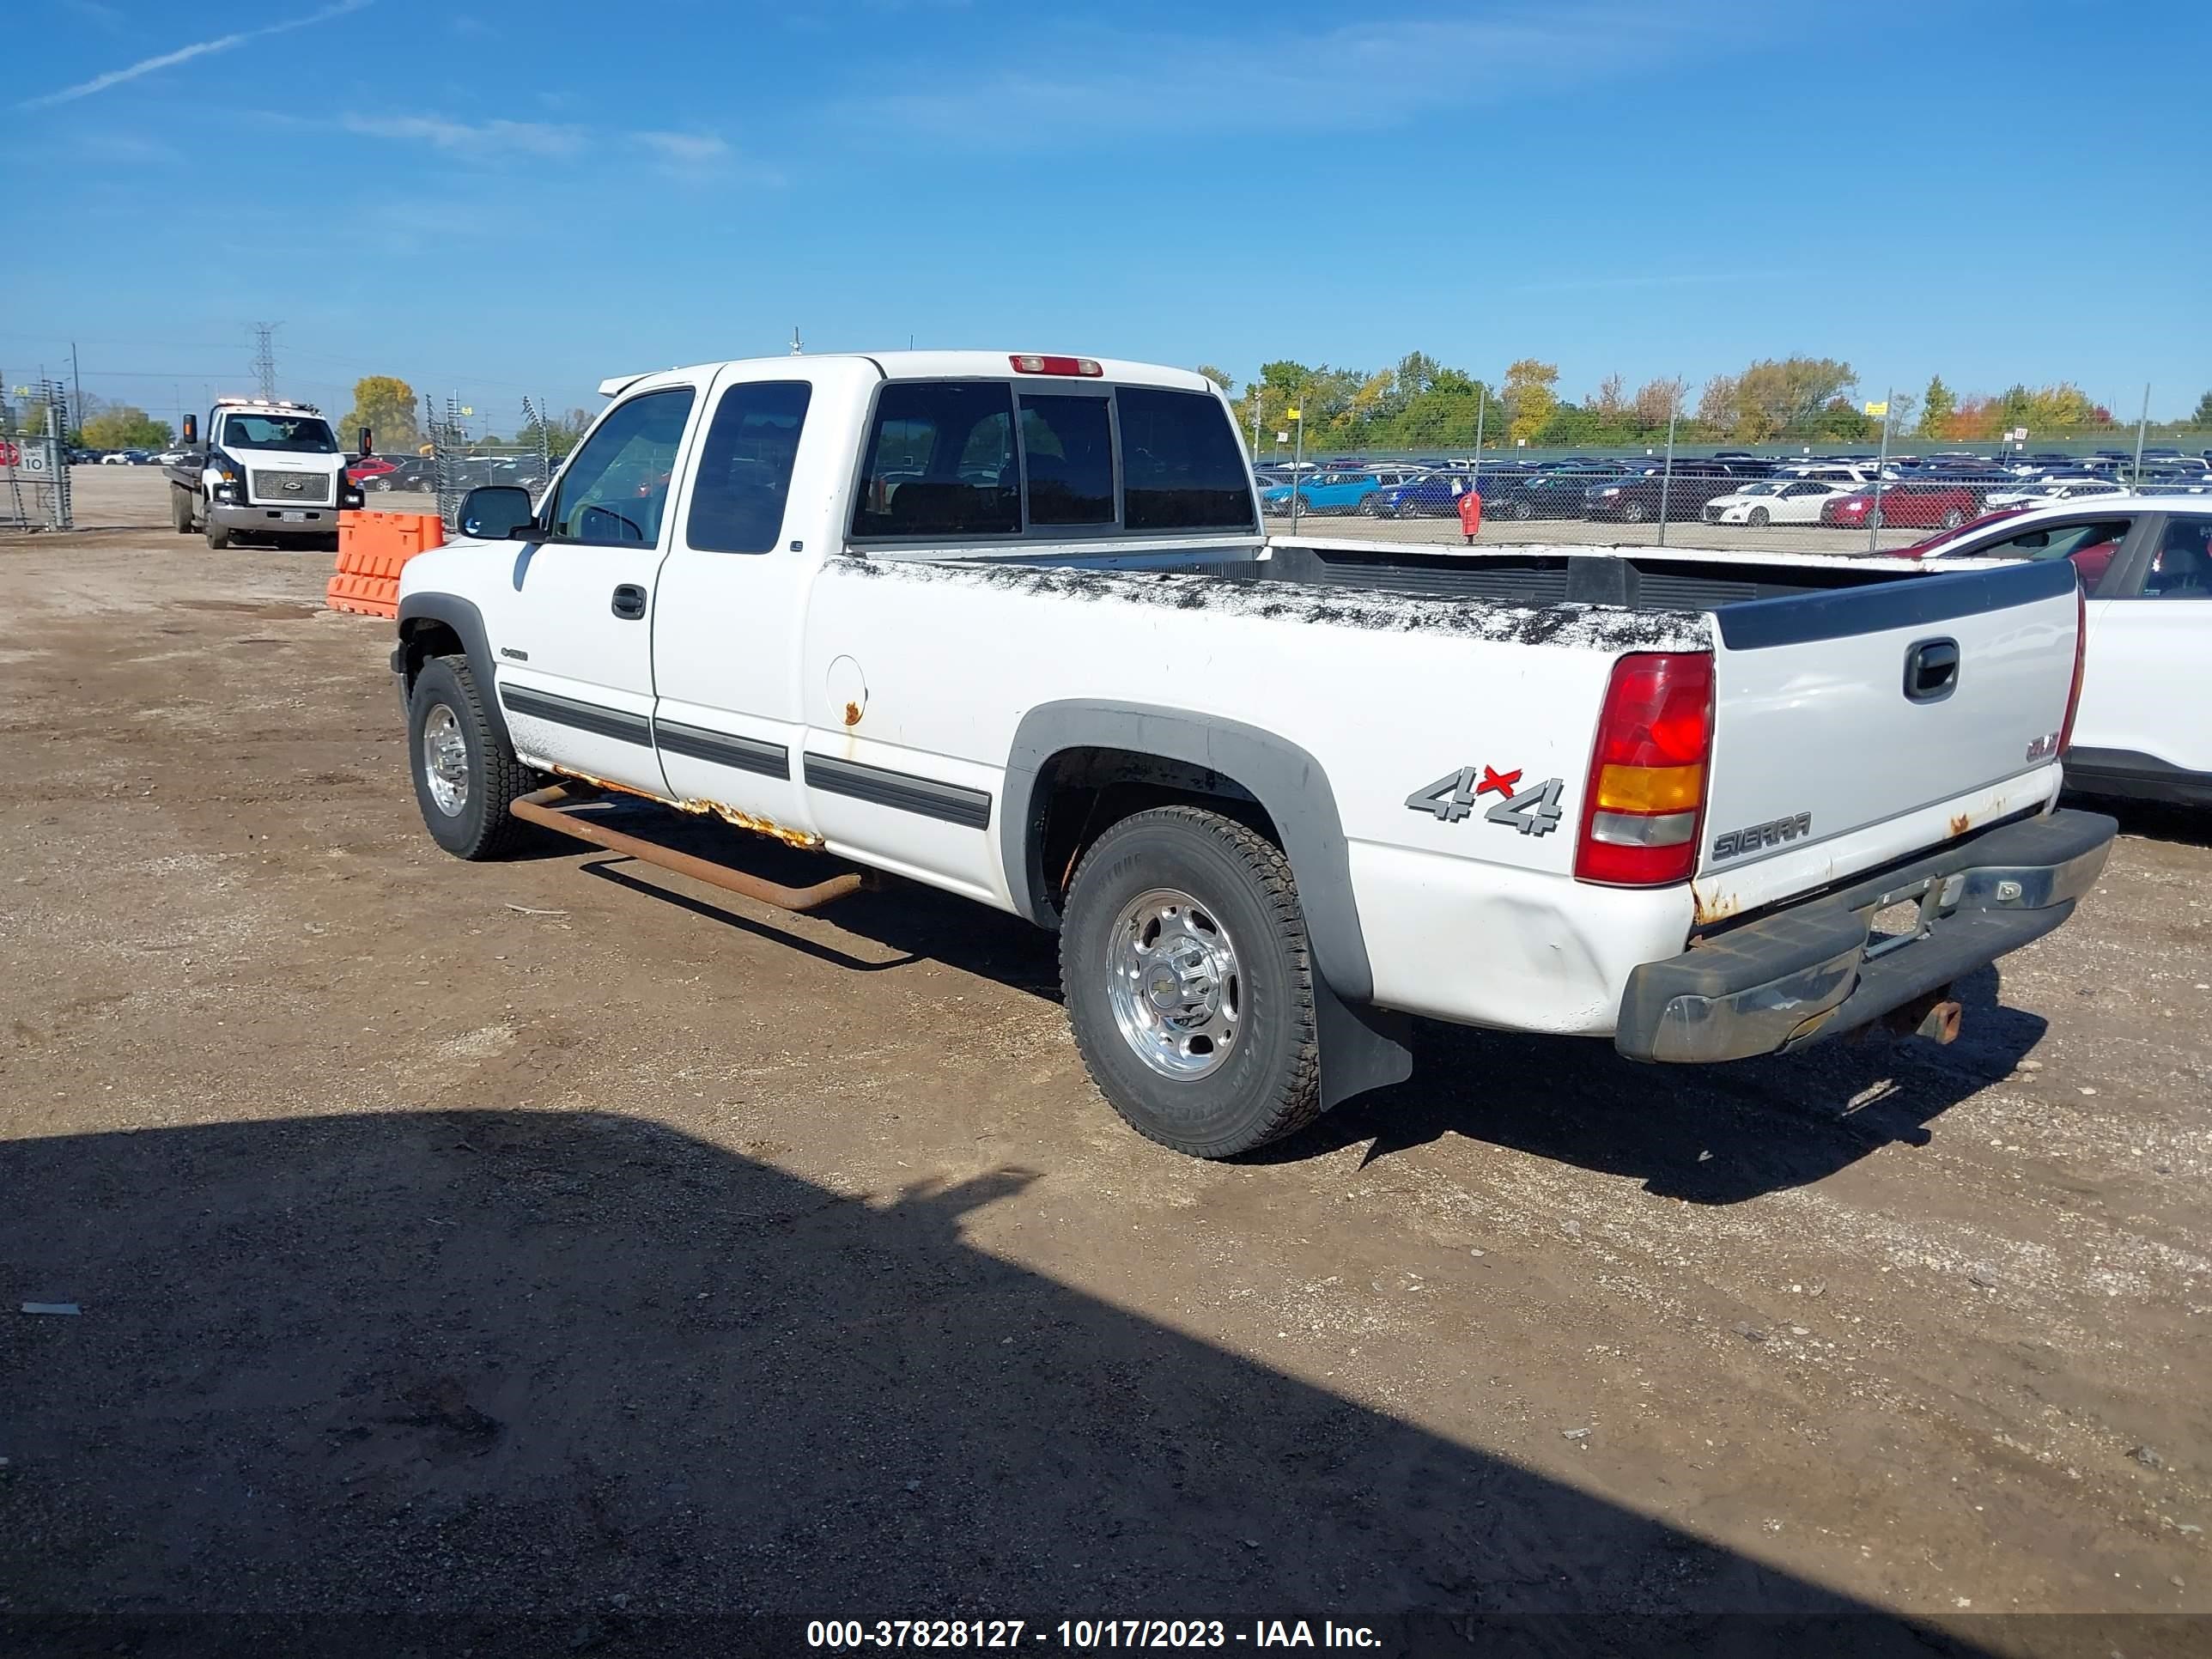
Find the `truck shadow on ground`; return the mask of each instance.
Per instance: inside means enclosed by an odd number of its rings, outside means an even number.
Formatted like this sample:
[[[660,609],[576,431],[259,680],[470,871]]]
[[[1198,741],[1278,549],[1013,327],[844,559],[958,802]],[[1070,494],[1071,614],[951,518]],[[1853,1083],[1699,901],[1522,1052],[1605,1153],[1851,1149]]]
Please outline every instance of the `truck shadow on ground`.
[[[731,1615],[1065,1617],[1145,1612],[1182,1618],[1428,1613],[1399,1651],[1472,1650],[1615,1651],[1662,1627],[1668,1649],[1729,1649],[1731,1634],[1895,1654],[1977,1651],[1485,1449],[1440,1437],[1099,1301],[966,1243],[969,1217],[1040,1178],[1018,1168],[879,1194],[831,1190],[651,1122],[593,1113],[480,1110],[276,1120],[0,1144],[9,1295],[78,1302],[82,1316],[0,1322],[9,1461],[0,1471],[0,1626],[10,1651],[626,1654],[799,1650],[746,1636]],[[1607,1613],[1607,1623],[1453,1627],[1446,1614]],[[1737,1631],[1728,1614],[1793,1615],[1795,1622]],[[1669,1501],[1696,1503],[1711,1493],[1677,1471]],[[283,1634],[237,1615],[293,1615]],[[1489,1366],[1477,1322],[1465,1363]]]
[[[1892,1143],[1928,1144],[1930,1122],[1960,1100],[2009,1075],[2047,1028],[2041,1017],[2001,1004],[1999,970],[1992,965],[1960,982],[1956,994],[1966,1007],[1960,1038],[1948,1048],[1881,1033],[1820,1044],[1802,1053],[1708,1067],[1638,1066],[1620,1058],[1606,1042],[1531,1036],[1418,1022],[1415,1073],[1408,1082],[1347,1102],[1304,1133],[1252,1155],[1260,1163],[1308,1159],[1359,1141],[1370,1142],[1364,1164],[1456,1133],[1605,1173],[1634,1176],[1656,1194],[1723,1205],[1819,1181]],[[927,958],[1059,1002],[1056,940],[1019,921],[911,884],[857,895],[823,914],[843,930],[897,953],[873,960],[739,913],[733,902],[681,892],[650,867],[601,856],[581,866],[589,874],[841,969],[866,975],[890,971]],[[767,844],[744,862],[770,879],[798,883],[821,878],[820,857]],[[686,850],[728,856],[728,845],[683,826]]]

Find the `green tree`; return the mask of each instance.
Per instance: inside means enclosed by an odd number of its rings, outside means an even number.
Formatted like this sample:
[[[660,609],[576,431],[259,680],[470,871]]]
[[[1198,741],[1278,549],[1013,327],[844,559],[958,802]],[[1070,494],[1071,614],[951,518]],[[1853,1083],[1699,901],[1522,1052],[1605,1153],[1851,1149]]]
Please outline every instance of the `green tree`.
[[[349,447],[353,435],[364,425],[371,429],[375,447],[388,453],[416,450],[422,442],[416,418],[419,399],[409,383],[392,376],[372,375],[359,379],[354,389],[354,403],[340,426],[341,442]]]
[[[539,446],[542,428],[544,446],[555,462],[562,459],[573,449],[590,424],[590,415],[581,409],[572,409],[564,415],[525,422],[517,433],[515,442],[532,448]]]
[[[1507,437],[1535,442],[1559,405],[1555,389],[1559,377],[1558,367],[1530,358],[1517,361],[1508,366],[1503,394],[1508,414]]]
[[[1948,424],[1956,412],[1958,403],[1957,397],[1937,374],[1932,376],[1923,396],[1917,432],[1923,438],[1941,439],[1948,435]]]
[[[1734,419],[1728,436],[1739,441],[1759,442],[1788,433],[1814,431],[1818,416],[1833,399],[1854,387],[1856,376],[1850,364],[1833,360],[1794,357],[1756,361],[1735,379]]]
[[[2199,402],[2189,420],[2189,425],[2199,430],[2212,429],[2212,390],[2208,390],[2200,398]]]
[[[110,450],[137,448],[155,449],[167,447],[173,440],[173,428],[167,422],[155,420],[141,409],[125,404],[114,404],[84,422],[81,429],[81,441],[90,447]]]
[[[1234,382],[1232,377],[1226,372],[1214,366],[1200,364],[1195,372],[1215,385],[1226,395],[1234,396]]]

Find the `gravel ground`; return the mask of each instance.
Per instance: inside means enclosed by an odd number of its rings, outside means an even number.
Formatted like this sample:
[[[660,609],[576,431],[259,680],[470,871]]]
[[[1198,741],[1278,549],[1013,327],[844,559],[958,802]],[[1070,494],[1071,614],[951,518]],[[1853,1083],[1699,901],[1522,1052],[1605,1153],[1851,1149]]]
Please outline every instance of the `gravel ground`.
[[[1880,1038],[1703,1072],[1629,1067],[1605,1048],[1425,1027],[1417,1074],[1252,1162],[1194,1164],[1128,1133],[1087,1086],[1056,1007],[1052,942],[1016,921],[899,888],[798,919],[566,842],[489,867],[447,859],[418,827],[380,623],[319,609],[328,557],[208,550],[163,530],[0,541],[0,722],[9,762],[0,960],[0,1614],[366,1613],[555,1620],[543,1648],[669,1652],[653,1616],[750,1610],[858,1617],[1586,1613],[1882,1612],[1994,1651],[2201,1652],[2212,1605],[2206,1014],[2212,1010],[2212,857],[2203,818],[2139,812],[2075,921],[1967,985],[1965,1035],[1950,1048]],[[786,879],[805,859],[730,836],[734,854]],[[77,1303],[77,1316],[15,1314],[21,1301]],[[2127,1621],[1990,1619],[2061,1611]]]

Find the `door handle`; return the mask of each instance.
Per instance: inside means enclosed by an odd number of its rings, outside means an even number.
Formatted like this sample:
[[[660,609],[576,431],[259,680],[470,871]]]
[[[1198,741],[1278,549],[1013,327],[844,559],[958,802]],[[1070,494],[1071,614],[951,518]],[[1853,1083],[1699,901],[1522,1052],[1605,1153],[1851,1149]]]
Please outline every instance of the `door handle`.
[[[632,620],[643,618],[647,607],[647,594],[643,586],[635,584],[623,584],[615,587],[612,593],[611,611],[616,617]]]
[[[1909,647],[1905,659],[1903,690],[1908,700],[1921,702],[1941,701],[1956,689],[1960,658],[1957,641],[1947,638],[1920,641]]]

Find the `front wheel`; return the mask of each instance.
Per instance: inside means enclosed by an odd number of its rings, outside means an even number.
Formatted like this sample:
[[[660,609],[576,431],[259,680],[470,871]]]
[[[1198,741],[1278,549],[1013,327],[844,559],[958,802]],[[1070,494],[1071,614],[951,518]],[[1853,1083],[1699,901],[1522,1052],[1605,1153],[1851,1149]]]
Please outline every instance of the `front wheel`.
[[[409,759],[419,809],[431,836],[443,849],[466,860],[499,857],[520,841],[526,826],[507,810],[530,787],[530,775],[507,741],[487,720],[480,694],[465,657],[441,657],[426,662],[417,678],[409,703]]]
[[[1528,521],[1533,517],[1533,509],[1530,504],[1524,501],[1517,501],[1512,503],[1509,510],[1510,517],[1516,521]]]
[[[215,550],[226,550],[233,545],[232,532],[228,526],[219,524],[210,516],[205,524],[205,538],[208,547]]]
[[[1947,530],[1954,530],[1961,526],[1966,521],[1966,515],[1961,509],[1954,507],[1944,512],[1942,521],[1942,527]]]
[[[1765,527],[1769,524],[1771,517],[1769,511],[1763,507],[1755,507],[1750,510],[1747,517],[1749,524],[1755,527]]]
[[[1631,501],[1622,506],[1621,514],[1623,520],[1629,523],[1641,523],[1646,519],[1648,510],[1642,502]]]
[[[1194,806],[1172,805],[1138,813],[1111,826],[1085,854],[1066,895],[1060,949],[1063,990],[1073,1033],[1090,1076],[1110,1104],[1139,1133],[1182,1152],[1210,1159],[1233,1156],[1292,1133],[1321,1112],[1318,1036],[1310,949],[1292,873],[1279,848],[1232,818]]]

